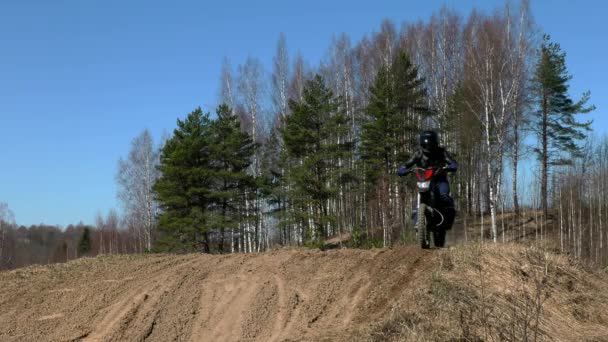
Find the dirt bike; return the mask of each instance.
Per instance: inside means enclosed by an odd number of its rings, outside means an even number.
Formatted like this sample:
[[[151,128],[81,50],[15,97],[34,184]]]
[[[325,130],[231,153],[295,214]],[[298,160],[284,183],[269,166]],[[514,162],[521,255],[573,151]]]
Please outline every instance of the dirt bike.
[[[409,171],[414,171],[416,177],[418,190],[416,213],[415,211],[416,221],[415,226],[419,243],[422,249],[426,249],[430,248],[430,236],[433,235],[433,242],[436,247],[445,247],[445,241],[446,231],[451,228],[454,212],[453,205],[451,208],[440,202],[436,195],[434,178],[441,172],[446,172],[446,168],[422,168],[416,167]]]

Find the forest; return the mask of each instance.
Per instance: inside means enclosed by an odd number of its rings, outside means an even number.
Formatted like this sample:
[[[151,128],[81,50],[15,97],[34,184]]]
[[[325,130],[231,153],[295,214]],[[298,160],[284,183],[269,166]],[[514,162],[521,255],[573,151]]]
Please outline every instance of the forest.
[[[289,56],[287,36],[280,34],[269,71],[261,60],[253,56],[234,67],[226,56],[219,79],[217,108],[210,113],[196,107],[178,119],[171,135],[156,141],[147,129],[132,140],[129,154],[118,161],[116,175],[121,212],[99,213],[95,225],[76,224],[64,228],[44,225],[25,227],[17,225],[7,202],[0,205],[0,269],[10,269],[34,263],[50,263],[103,254],[162,252],[255,253],[281,246],[321,247],[329,238],[346,236],[350,247],[386,247],[414,242],[410,213],[417,195],[412,177],[398,178],[395,170],[417,150],[419,132],[430,129],[439,132],[442,144],[459,161],[459,171],[449,179],[458,214],[455,230],[464,231],[464,241],[494,243],[511,241],[552,243],[563,252],[596,265],[608,264],[608,206],[603,196],[608,190],[608,137],[594,136],[592,122],[583,115],[594,110],[589,91],[577,97],[570,93],[566,51],[534,22],[527,0],[515,5],[511,2],[489,14],[473,10],[465,15],[444,7],[424,21],[397,24],[389,20],[355,42],[345,33],[333,36],[324,58],[313,66],[300,54]]]

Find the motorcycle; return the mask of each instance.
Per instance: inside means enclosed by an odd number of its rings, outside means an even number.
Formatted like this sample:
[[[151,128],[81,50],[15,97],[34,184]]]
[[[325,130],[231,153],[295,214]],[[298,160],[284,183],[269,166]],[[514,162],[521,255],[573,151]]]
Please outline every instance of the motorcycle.
[[[444,247],[446,234],[447,230],[451,229],[455,212],[452,205],[441,203],[437,197],[435,189],[436,184],[434,179],[439,173],[444,172],[446,168],[421,168],[417,167],[410,170],[415,173],[418,191],[417,200],[417,205],[415,213],[415,226],[419,243],[422,249],[426,249],[430,248],[430,237],[432,233],[434,246],[437,247]]]

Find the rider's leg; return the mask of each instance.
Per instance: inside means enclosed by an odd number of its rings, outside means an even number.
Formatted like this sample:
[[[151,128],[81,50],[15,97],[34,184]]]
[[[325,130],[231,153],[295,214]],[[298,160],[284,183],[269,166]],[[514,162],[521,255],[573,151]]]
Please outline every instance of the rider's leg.
[[[411,213],[411,219],[412,227],[416,227],[417,218],[418,212],[418,204],[417,202],[413,202],[412,204]]]
[[[443,226],[448,230],[452,228],[452,225],[455,217],[455,213],[453,200],[450,196],[450,191],[449,184],[446,180],[437,183],[437,195],[442,207],[441,211],[444,216],[444,222]]]
[[[442,205],[442,206],[447,207],[453,206],[452,204],[452,200],[450,196],[450,190],[448,181],[444,181],[439,181],[436,186],[437,192],[438,197],[439,195],[439,200]]]

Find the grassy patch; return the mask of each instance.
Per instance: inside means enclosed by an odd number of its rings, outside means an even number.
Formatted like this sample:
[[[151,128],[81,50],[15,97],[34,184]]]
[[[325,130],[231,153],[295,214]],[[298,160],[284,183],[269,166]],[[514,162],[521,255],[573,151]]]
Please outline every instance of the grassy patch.
[[[366,332],[367,340],[378,341],[527,341],[598,339],[594,335],[608,337],[608,328],[602,311],[608,303],[608,296],[604,295],[608,278],[599,274],[589,274],[566,258],[542,247],[509,244],[505,245],[471,245],[437,251],[437,262],[415,291],[413,302],[396,305],[386,320],[374,325]],[[590,278],[601,278],[596,285],[592,284]],[[589,325],[597,328],[591,335]]]

